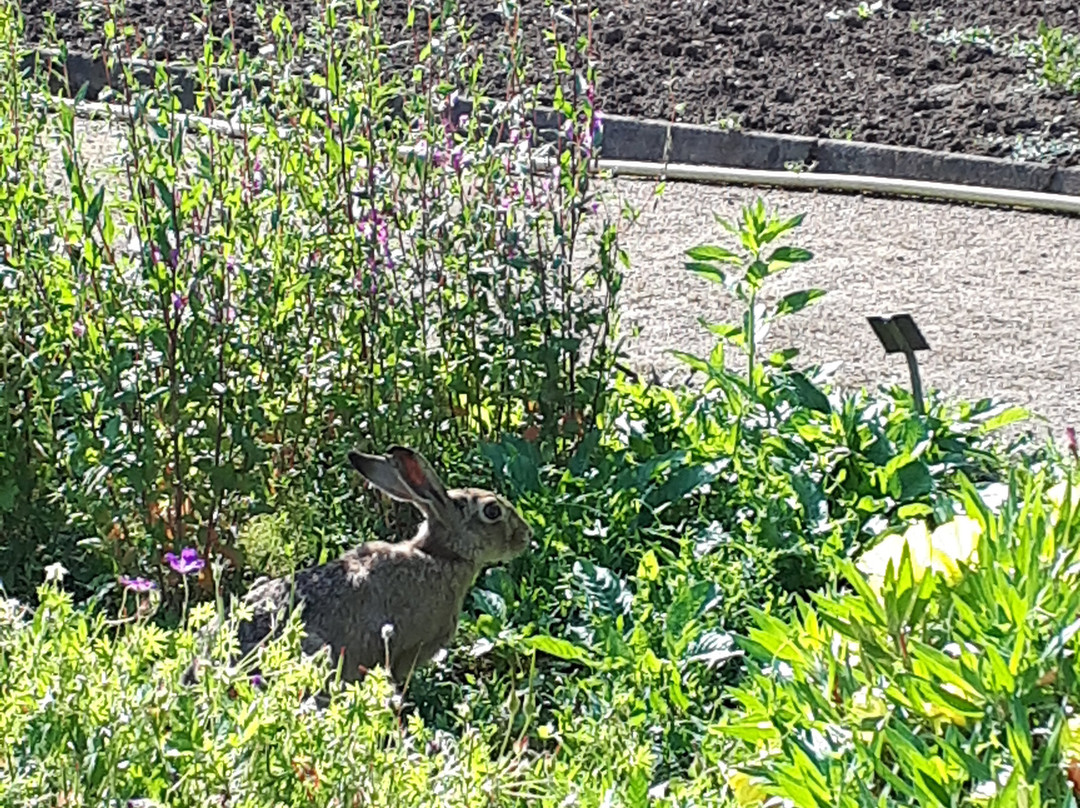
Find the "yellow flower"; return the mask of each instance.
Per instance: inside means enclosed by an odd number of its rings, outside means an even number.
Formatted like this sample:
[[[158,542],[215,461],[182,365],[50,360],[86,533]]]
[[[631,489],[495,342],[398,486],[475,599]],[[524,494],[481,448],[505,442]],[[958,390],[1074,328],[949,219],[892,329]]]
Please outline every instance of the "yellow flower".
[[[977,562],[977,549],[981,528],[979,522],[965,515],[961,515],[935,529],[931,535],[932,568],[936,571],[942,572],[950,583],[956,583],[960,576],[959,564],[963,562],[969,564]]]
[[[761,780],[750,776],[743,772],[737,770],[731,772],[728,777],[728,785],[737,803],[741,806],[760,806],[767,800],[769,795],[764,791]]]
[[[1046,495],[1048,499],[1054,507],[1051,517],[1051,524],[1055,524],[1065,503],[1065,499],[1067,484],[1064,480],[1047,490]],[[1074,485],[1071,492],[1071,508],[1075,510],[1080,502],[1080,486]]]
[[[978,522],[967,516],[957,516],[951,521],[941,525],[931,533],[924,521],[915,522],[902,534],[891,534],[861,557],[857,566],[867,577],[875,591],[880,591],[890,560],[895,570],[899,568],[904,546],[909,548],[913,574],[916,580],[920,580],[928,569],[942,573],[950,584],[954,584],[960,577],[960,562],[970,563],[978,558],[976,550],[981,529]]]

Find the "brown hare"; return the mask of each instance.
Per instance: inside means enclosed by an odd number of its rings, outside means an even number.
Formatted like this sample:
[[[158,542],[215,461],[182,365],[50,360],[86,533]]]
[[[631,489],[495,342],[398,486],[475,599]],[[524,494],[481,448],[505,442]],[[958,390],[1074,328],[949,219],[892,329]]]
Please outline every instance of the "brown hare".
[[[413,538],[399,543],[371,542],[355,547],[333,562],[301,570],[291,577],[258,581],[243,599],[255,612],[252,621],[240,624],[239,637],[242,653],[247,654],[270,633],[274,624],[293,604],[303,604],[302,615],[306,636],[301,645],[307,654],[329,647],[332,664],[342,658],[342,678],[348,682],[359,678],[363,669],[388,663],[391,676],[399,683],[448,644],[455,633],[465,596],[484,565],[511,560],[529,548],[533,532],[509,501],[490,491],[474,488],[447,490],[428,462],[416,451],[395,445],[383,457],[349,451],[349,461],[370,483],[394,499],[411,503],[426,517]]]

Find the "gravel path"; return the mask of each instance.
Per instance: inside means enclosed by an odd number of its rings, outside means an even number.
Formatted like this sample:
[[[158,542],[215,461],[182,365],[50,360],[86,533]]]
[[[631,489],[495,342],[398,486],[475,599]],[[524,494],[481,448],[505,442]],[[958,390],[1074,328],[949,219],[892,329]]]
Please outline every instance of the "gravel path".
[[[632,265],[623,291],[624,327],[639,325],[641,334],[627,345],[633,367],[664,372],[682,366],[667,353],[674,348],[707,355],[713,339],[697,320],[725,321],[739,317],[721,289],[683,270],[684,250],[700,243],[731,244],[713,216],[732,217],[758,194],[783,216],[807,213],[803,226],[795,230],[789,242],[814,251],[813,261],[794,267],[765,285],[769,300],[799,288],[820,287],[829,293],[814,308],[780,322],[766,339],[766,351],[794,345],[805,362],[842,362],[835,380],[846,388],[909,381],[903,357],[885,356],[866,322],[866,316],[911,312],[927,338],[932,351],[919,357],[925,386],[970,399],[986,396],[1035,409],[1058,440],[1066,426],[1080,423],[1080,369],[1073,359],[1080,341],[1080,218],[923,202],[820,193],[763,190],[670,183],[660,198],[655,196],[656,183],[624,179],[613,182],[614,193],[643,212],[624,237]],[[102,165],[119,155],[119,143],[105,122],[81,121],[82,155],[89,165]],[[58,147],[50,171],[57,180],[63,175]]]
[[[1047,419],[1046,426],[1059,441],[1066,426],[1080,423],[1080,371],[1075,358],[1080,340],[1080,219],[1045,214],[847,195],[713,187],[672,183],[654,207],[651,182],[620,180],[618,192],[645,210],[627,242],[633,267],[623,297],[625,324],[636,323],[642,329],[632,348],[634,365],[663,371],[680,365],[665,352],[673,348],[704,354],[712,347],[711,335],[697,320],[726,321],[739,317],[720,288],[682,269],[684,248],[703,243],[730,244],[712,214],[731,218],[758,194],[783,215],[808,214],[790,242],[814,251],[813,261],[793,267],[765,287],[770,299],[799,288],[818,287],[829,292],[815,307],[780,322],[767,338],[766,348],[799,347],[803,362],[842,362],[835,380],[846,388],[909,381],[902,356],[886,356],[866,322],[866,316],[911,312],[932,349],[919,357],[924,386],[969,399],[985,397],[1030,408]]]

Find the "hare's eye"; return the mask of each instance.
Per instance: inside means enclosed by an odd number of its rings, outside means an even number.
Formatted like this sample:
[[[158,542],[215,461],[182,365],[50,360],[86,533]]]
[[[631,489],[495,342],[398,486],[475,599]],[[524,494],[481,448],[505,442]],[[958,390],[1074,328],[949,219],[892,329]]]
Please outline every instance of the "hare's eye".
[[[485,519],[492,522],[499,520],[503,514],[502,508],[497,502],[488,502],[483,506],[482,513]]]

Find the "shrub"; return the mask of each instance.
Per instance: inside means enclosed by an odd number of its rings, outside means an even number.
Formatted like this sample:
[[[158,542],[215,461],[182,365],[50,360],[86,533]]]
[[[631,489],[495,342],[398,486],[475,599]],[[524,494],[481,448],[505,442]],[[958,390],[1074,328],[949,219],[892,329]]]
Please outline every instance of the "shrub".
[[[455,738],[405,717],[384,676],[377,675],[347,687],[336,684],[325,663],[299,655],[299,623],[291,619],[283,636],[263,649],[266,677],[253,678],[241,667],[228,667],[222,653],[235,642],[234,623],[218,651],[219,668],[192,689],[179,683],[194,640],[191,630],[163,630],[147,620],[146,609],[135,609],[128,618],[110,619],[96,608],[76,609],[54,579],[38,589],[39,607],[29,616],[10,603],[0,617],[0,797],[2,804],[187,805],[430,805],[434,796],[442,806],[533,803],[556,805],[573,798],[593,805],[627,792],[627,783],[647,782],[651,758],[623,719],[592,727],[591,747],[584,757],[544,754],[530,748],[527,740],[507,741],[492,728],[477,724]],[[214,614],[212,606],[193,611],[193,628]],[[327,684],[328,699],[322,709],[309,693]]]
[[[758,804],[770,794],[804,805],[938,805],[1074,804],[1076,682],[1073,664],[1080,597],[1077,593],[1078,517],[1070,487],[1059,507],[1046,501],[1046,477],[1018,471],[1009,480],[1007,498],[997,513],[989,509],[972,485],[964,485],[959,500],[976,537],[973,549],[931,569],[907,546],[887,563],[878,593],[850,563],[845,565],[846,578],[856,591],[838,598],[813,594],[789,622],[759,612],[743,646],[754,659],[752,677],[734,692],[740,709],[710,729],[714,754],[736,765],[742,805]]]
[[[79,120],[71,104],[41,96],[51,70],[64,84],[64,57],[23,70],[17,8],[4,2],[2,111],[5,167],[0,365],[0,535],[4,535],[6,586],[37,579],[42,564],[63,556],[83,585],[118,571],[152,572],[162,550],[190,543],[242,566],[235,538],[246,519],[288,505],[316,510],[331,545],[364,522],[355,487],[341,462],[346,447],[408,442],[453,466],[477,439],[512,431],[564,453],[603,408],[615,354],[618,245],[614,225],[601,211],[587,171],[601,132],[586,41],[558,50],[556,107],[567,123],[551,144],[533,122],[536,92],[513,84],[521,68],[513,39],[500,50],[512,94],[490,100],[476,77],[479,58],[451,5],[429,13],[417,6],[411,32],[417,62],[405,73],[384,68],[389,49],[366,1],[347,17],[331,2],[306,37],[277,12],[260,20],[272,59],[249,56],[209,33],[201,58],[189,71],[198,113],[228,121],[231,132],[177,112],[181,85],[159,70],[148,86],[133,60],[148,48],[119,18],[105,20],[106,45],[99,59],[118,76],[113,94],[132,114],[114,125],[123,138],[119,165],[91,167],[79,148]],[[65,181],[57,191],[46,186],[47,143],[55,137],[62,151]],[[76,566],[75,542],[92,555]]]

